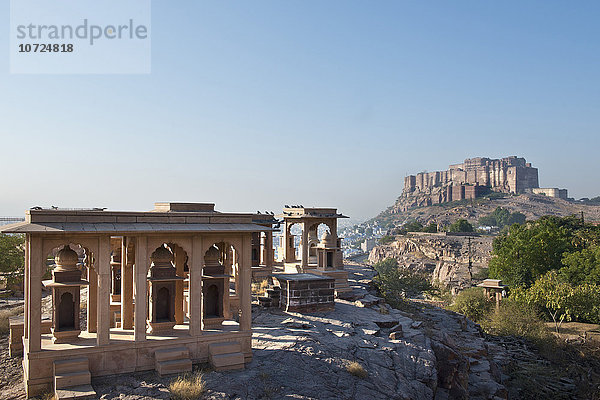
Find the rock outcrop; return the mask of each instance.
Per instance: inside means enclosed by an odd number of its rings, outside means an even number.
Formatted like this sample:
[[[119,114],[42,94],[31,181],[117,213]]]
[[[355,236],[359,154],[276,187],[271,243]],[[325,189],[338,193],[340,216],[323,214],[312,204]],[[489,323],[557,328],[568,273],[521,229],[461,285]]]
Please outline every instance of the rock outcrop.
[[[443,234],[409,234],[405,236],[397,236],[395,241],[388,245],[379,245],[372,250],[369,255],[369,262],[374,263],[389,258],[395,258],[400,265],[407,266],[418,271],[430,274],[432,283],[437,281],[451,287],[457,287],[461,288],[470,284],[469,260],[471,260],[472,268],[471,273],[476,276],[482,269],[487,267],[491,254],[493,237],[483,236],[470,238],[463,236],[452,236]]]

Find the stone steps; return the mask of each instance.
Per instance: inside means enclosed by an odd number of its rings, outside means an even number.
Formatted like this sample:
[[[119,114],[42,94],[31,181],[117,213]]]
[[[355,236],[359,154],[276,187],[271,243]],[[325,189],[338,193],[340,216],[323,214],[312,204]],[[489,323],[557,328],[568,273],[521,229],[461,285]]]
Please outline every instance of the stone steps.
[[[96,393],[91,385],[91,374],[89,370],[89,362],[87,358],[83,357],[66,360],[58,360],[53,362],[54,374],[54,382],[55,398],[60,400],[81,399],[90,399],[96,397]]]
[[[58,400],[68,399],[73,400],[96,399],[97,395],[95,391],[92,386],[88,384],[89,385],[83,385],[71,387],[68,388],[55,390],[55,399]]]
[[[55,374],[54,379],[54,385],[55,389],[62,389],[74,386],[79,386],[89,384],[91,383],[91,375],[89,371],[79,371],[75,372],[71,372],[59,374]]]
[[[160,376],[179,373],[188,372],[192,372],[192,365],[188,349],[182,346],[173,348],[156,350],[155,353],[155,368]]]
[[[220,343],[213,343],[209,345],[209,361],[210,363],[216,371],[237,370],[245,368],[245,360],[244,355],[241,350],[241,345],[237,342],[222,342]]]

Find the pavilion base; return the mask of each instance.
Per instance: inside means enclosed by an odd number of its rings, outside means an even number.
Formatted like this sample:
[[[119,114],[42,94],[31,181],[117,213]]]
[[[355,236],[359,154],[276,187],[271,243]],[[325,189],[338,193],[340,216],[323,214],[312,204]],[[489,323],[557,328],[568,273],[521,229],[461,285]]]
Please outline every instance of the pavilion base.
[[[325,277],[335,279],[335,293],[338,294],[352,291],[352,289],[349,285],[348,280],[348,272],[342,269],[326,269],[326,270],[319,268],[314,263],[303,267],[300,262],[288,263],[284,263],[284,273],[288,274],[293,273],[298,273],[300,274],[305,273],[314,274]]]
[[[149,327],[147,331],[149,334],[163,332],[171,330],[175,327],[176,323],[175,321],[171,321],[157,322],[147,321],[149,326]]]
[[[81,330],[58,331],[52,329],[52,336],[53,334],[52,342],[57,344],[68,343],[74,342],[78,340]]]
[[[26,341],[23,361],[24,381],[27,397],[37,396],[52,390],[54,372],[53,367],[54,361],[72,359],[75,353],[79,357],[87,357],[89,361],[89,369],[92,377],[114,375],[142,371],[156,370],[155,352],[162,349],[185,346],[188,350],[190,358],[192,363],[204,363],[209,361],[209,345],[213,343],[232,342],[238,343],[244,356],[244,363],[252,361],[251,331],[204,330],[199,336],[192,336],[176,330],[169,335],[148,335],[146,341],[133,341],[133,332],[117,330],[111,330],[111,342],[107,345],[99,346],[95,345],[95,334],[88,337],[82,337],[77,343],[59,344],[52,344],[50,335],[42,335],[43,342],[42,351],[30,353]],[[88,334],[84,332],[82,336]]]
[[[204,319],[204,323],[205,329],[220,329],[221,326],[225,319],[224,317],[205,317]]]

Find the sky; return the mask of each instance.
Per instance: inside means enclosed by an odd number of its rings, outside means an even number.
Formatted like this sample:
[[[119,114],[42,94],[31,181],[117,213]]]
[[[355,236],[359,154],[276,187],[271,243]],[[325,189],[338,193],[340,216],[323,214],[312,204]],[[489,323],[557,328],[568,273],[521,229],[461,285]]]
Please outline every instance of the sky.
[[[152,2],[151,74],[84,74],[80,75],[16,74],[9,73],[9,2],[0,5],[0,49],[0,132],[1,176],[0,215],[21,215],[31,206],[104,207],[115,210],[150,210],[156,201],[216,202],[216,210],[231,212],[280,211],[284,204],[336,208],[355,219],[371,218],[393,203],[402,191],[404,175],[443,169],[468,157],[522,156],[538,168],[541,187],[566,187],[575,198],[600,196],[599,164],[600,132],[600,2],[516,1],[302,1],[156,1]]]

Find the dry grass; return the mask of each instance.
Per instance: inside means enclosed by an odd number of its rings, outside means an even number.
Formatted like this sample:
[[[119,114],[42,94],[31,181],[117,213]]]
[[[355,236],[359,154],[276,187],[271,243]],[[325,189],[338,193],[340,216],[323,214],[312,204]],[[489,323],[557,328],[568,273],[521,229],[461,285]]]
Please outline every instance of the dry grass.
[[[4,335],[9,333],[9,317],[15,316],[23,313],[23,306],[13,308],[0,310],[0,335]]]
[[[266,290],[270,287],[269,280],[265,279],[259,282],[253,282],[252,285],[252,294],[256,296],[263,296],[266,294]]]
[[[173,380],[169,385],[169,390],[173,399],[184,400],[189,400],[198,399],[202,397],[206,390],[206,384],[201,373],[195,373],[195,374],[180,376]]]
[[[351,362],[346,365],[346,370],[351,374],[362,379],[366,378],[368,375],[367,371],[366,371],[362,365],[357,362],[353,361],[355,362]]]
[[[48,392],[40,396],[40,399],[43,400],[55,400],[55,396],[54,392]]]

